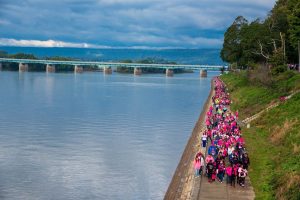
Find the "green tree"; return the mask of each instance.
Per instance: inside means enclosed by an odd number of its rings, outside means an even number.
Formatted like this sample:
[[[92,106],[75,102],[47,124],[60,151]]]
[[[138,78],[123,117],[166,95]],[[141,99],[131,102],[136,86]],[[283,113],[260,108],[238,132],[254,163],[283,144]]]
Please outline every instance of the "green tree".
[[[243,50],[243,54],[241,59],[244,65],[248,66],[253,63],[264,63],[269,59],[270,55],[270,48],[269,39],[268,34],[269,36],[268,30],[265,24],[258,19],[249,24],[248,26],[244,26],[241,32],[242,37],[241,44]]]
[[[240,60],[242,56],[242,52],[241,41],[242,40],[241,35],[242,28],[248,24],[248,21],[242,16],[238,16],[234,21],[232,25],[229,27],[225,33],[223,47],[220,54],[221,54],[221,58],[225,61],[230,63],[234,63],[234,61],[238,65],[240,64]]]
[[[38,59],[32,54],[18,53],[16,54],[14,54],[9,56],[10,58],[19,59]]]
[[[290,36],[290,41],[292,46],[296,49],[298,45],[298,41],[300,40],[300,4],[299,0],[290,0],[289,3],[289,7],[291,10],[290,14],[288,16],[288,21],[290,26],[289,30]]]
[[[262,20],[257,19],[249,23],[244,23],[244,18],[240,17],[236,18],[232,25],[227,30],[224,35],[224,40],[223,47],[221,51],[221,58],[225,61],[238,66],[241,65],[247,66],[269,64],[274,67],[279,66],[284,66],[288,62],[293,62],[298,61],[297,47],[300,40],[300,4],[299,0],[278,0],[266,19]]]

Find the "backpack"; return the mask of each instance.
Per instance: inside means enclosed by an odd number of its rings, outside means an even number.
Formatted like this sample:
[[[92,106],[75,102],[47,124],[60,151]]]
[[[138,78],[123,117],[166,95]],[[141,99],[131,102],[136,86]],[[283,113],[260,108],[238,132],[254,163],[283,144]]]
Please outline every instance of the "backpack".
[[[244,170],[242,170],[240,174],[240,177],[246,177],[246,174]]]
[[[212,163],[209,163],[207,166],[208,171],[211,172],[212,172],[214,167]]]

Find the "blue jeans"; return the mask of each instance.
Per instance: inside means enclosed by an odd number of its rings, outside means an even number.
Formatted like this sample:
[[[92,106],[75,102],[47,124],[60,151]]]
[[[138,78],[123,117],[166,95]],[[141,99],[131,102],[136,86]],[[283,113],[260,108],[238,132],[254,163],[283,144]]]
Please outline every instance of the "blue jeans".
[[[218,173],[217,176],[222,183],[224,176],[224,172],[220,172],[222,173]]]

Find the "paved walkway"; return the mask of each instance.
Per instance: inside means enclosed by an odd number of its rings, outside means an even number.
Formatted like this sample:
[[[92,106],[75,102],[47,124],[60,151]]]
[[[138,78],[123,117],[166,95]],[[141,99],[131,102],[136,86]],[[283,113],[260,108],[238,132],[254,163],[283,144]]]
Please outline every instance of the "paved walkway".
[[[193,164],[194,158],[196,154],[200,150],[206,157],[206,148],[201,148],[200,144],[202,133],[205,129],[204,123],[205,115],[209,105],[211,105],[211,100],[212,92],[209,98],[197,124],[196,125],[191,137],[190,138],[177,168],[174,175],[164,199],[169,200],[209,200],[217,200],[221,199],[228,200],[252,200],[255,198],[255,194],[253,188],[250,183],[250,180],[247,176],[244,188],[236,184],[236,187],[234,188],[226,184],[226,175],[222,184],[217,181],[210,183],[208,182],[207,178],[203,175],[199,177],[195,177],[194,172],[194,168]]]
[[[245,187],[241,187],[237,183],[235,187],[230,186],[230,184],[226,184],[226,177],[225,175],[223,183],[216,181],[212,183],[209,183],[207,178],[204,174],[200,177],[192,178],[193,180],[191,188],[192,188],[191,193],[188,197],[190,198],[182,198],[180,199],[201,200],[252,200],[255,198],[255,194],[249,178],[250,177],[247,177],[245,183]],[[202,152],[205,152],[205,149],[202,149]]]
[[[237,200],[252,200],[255,198],[255,194],[253,190],[253,188],[250,184],[250,181],[248,177],[246,180],[245,187],[241,187],[237,183],[235,187],[233,187],[228,184],[227,185],[225,180],[223,183],[216,181],[212,183],[209,183],[206,177],[203,176],[201,181],[197,183],[197,184],[201,185],[199,186],[198,195],[194,198],[192,199],[199,200],[232,200],[230,199]]]

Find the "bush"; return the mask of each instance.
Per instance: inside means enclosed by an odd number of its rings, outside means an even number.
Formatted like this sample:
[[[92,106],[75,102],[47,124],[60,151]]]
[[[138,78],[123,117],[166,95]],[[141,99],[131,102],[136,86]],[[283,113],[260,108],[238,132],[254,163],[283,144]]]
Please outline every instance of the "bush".
[[[272,75],[277,75],[286,71],[287,71],[287,66],[285,65],[278,65],[280,66],[273,67],[272,70]]]

